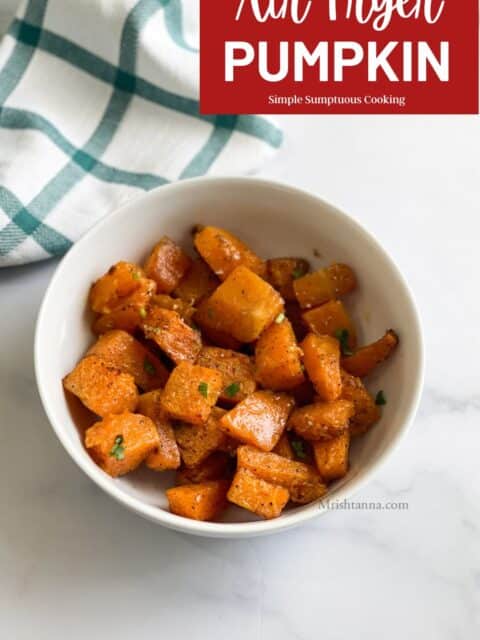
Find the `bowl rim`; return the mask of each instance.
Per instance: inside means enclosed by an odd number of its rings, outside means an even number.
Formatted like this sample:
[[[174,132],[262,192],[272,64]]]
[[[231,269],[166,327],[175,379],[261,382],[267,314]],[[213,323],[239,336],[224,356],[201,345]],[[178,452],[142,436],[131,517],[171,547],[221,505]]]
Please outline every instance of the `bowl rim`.
[[[158,187],[127,202],[108,214],[95,224],[76,242],[59,263],[48,285],[37,316],[34,345],[34,366],[37,386],[42,404],[49,421],[60,442],[77,465],[93,482],[118,502],[147,519],[171,529],[195,535],[212,537],[238,538],[279,532],[291,528],[326,512],[328,508],[322,499],[305,506],[301,510],[284,513],[281,518],[261,521],[230,523],[196,521],[176,515],[156,506],[144,503],[141,499],[128,494],[113,482],[100,468],[87,466],[86,461],[80,454],[77,447],[64,435],[57,421],[49,398],[48,387],[41,373],[41,345],[45,320],[57,282],[61,279],[65,265],[75,259],[86,243],[104,227],[109,225],[112,219],[126,209],[147,199],[155,200],[158,192],[180,191],[195,183],[206,183],[215,186],[235,183],[247,187],[253,184],[268,189],[282,189],[294,196],[309,199],[328,208],[363,236],[366,242],[374,245],[391,268],[409,301],[415,325],[408,328],[415,333],[419,349],[417,370],[412,374],[412,400],[402,425],[393,436],[390,443],[360,478],[355,478],[337,490],[334,501],[339,502],[353,496],[366,486],[397,448],[410,429],[419,405],[424,382],[425,354],[421,318],[411,289],[395,262],[372,233],[348,214],[311,192],[273,180],[254,177],[222,176],[208,177],[202,176]]]

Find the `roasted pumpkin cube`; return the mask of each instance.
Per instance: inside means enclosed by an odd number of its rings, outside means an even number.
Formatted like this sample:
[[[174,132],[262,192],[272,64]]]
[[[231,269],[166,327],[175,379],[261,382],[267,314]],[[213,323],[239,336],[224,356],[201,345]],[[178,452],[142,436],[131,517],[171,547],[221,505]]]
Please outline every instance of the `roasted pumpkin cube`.
[[[239,266],[231,272],[224,282],[218,287],[206,303],[206,311],[214,328],[229,334],[241,342],[251,342],[257,339],[263,330],[279,315],[283,308],[283,300],[273,287],[249,269],[243,266]]]
[[[194,306],[214,291],[220,283],[218,279],[205,262],[202,259],[198,258],[192,262],[188,271],[174,291],[175,295],[189,305]]]
[[[364,377],[370,374],[380,363],[389,358],[398,345],[399,340],[397,335],[393,330],[389,330],[382,338],[375,342],[360,349],[350,356],[342,359],[342,366],[347,372],[356,377]]]
[[[287,489],[278,485],[275,485],[259,478],[247,470],[241,468],[237,470],[227,495],[229,501],[258,515],[266,519],[271,519],[279,516],[289,499],[289,493]]]
[[[326,486],[315,468],[301,462],[290,460],[271,452],[264,452],[249,446],[240,446],[237,451],[237,464],[239,469],[246,469],[257,477],[274,485],[279,485],[288,489],[291,501],[304,504],[320,497],[326,493]]]
[[[187,324],[191,324],[193,316],[195,312],[195,308],[185,301],[179,298],[174,298],[166,294],[157,294],[152,297],[151,304],[159,307],[177,312],[180,316]]]
[[[145,462],[148,467],[156,471],[161,471],[171,469],[177,469],[180,465],[180,453],[175,438],[174,432],[168,415],[161,405],[161,390],[155,390],[140,396],[137,412],[151,419],[154,423],[157,429],[158,435],[158,442],[156,448],[147,457]]]
[[[154,341],[167,356],[177,364],[183,361],[194,362],[199,354],[202,345],[200,333],[185,323],[178,313],[152,305],[149,309],[146,316],[141,325],[146,337]]]
[[[241,348],[242,343],[226,332],[218,329],[214,314],[209,305],[209,299],[205,298],[199,305],[194,315],[193,319],[195,323],[201,329],[203,337],[212,344],[222,348],[229,349],[235,351]]]
[[[333,401],[340,397],[342,389],[340,366],[340,346],[338,340],[329,336],[320,336],[310,333],[303,341],[300,346],[303,351],[303,362],[308,375],[313,384],[318,395],[325,401]]]
[[[355,275],[351,268],[343,264],[334,264],[329,267],[313,272],[293,281],[293,286],[296,297],[301,307],[306,309],[314,307],[346,294],[356,288],[356,280]]]
[[[102,359],[93,354],[82,359],[73,370],[63,380],[63,385],[65,389],[79,398],[84,405],[94,413],[102,417],[112,414],[117,414],[127,411],[134,411],[137,405],[139,396],[133,375],[122,372],[105,364]]]
[[[144,416],[127,412],[115,415],[109,415],[86,430],[85,437],[85,445],[95,462],[107,473],[113,477],[123,475],[137,468],[154,449],[158,443],[158,437],[157,430],[152,420]]]
[[[322,497],[326,494],[328,487],[322,479],[317,479],[316,481],[303,483],[296,486],[294,491],[290,497],[292,501],[298,504],[308,504]]]
[[[273,449],[282,435],[290,413],[294,405],[293,399],[286,394],[267,391],[257,391],[246,398],[221,418],[219,425],[223,430],[234,438],[242,442],[253,445],[265,451],[269,451]]]
[[[130,332],[134,332],[140,325],[146,314],[146,311],[156,289],[156,282],[143,278],[138,282],[138,286],[134,292],[122,299],[118,306],[109,313],[103,314],[97,317],[93,324],[92,329],[95,334],[100,335],[108,331],[116,329]]]
[[[241,265],[246,267],[258,275],[263,276],[266,274],[266,266],[264,262],[248,248],[248,246],[232,234],[223,229],[211,226],[205,226],[194,235],[194,244],[198,252],[213,271],[222,281],[236,268]]]
[[[350,349],[356,348],[356,332],[352,322],[342,302],[338,300],[332,300],[324,304],[308,311],[304,312],[303,317],[311,332],[320,335],[327,335],[338,338],[342,335],[346,336],[345,344]]]
[[[108,365],[133,376],[137,385],[146,391],[164,386],[169,374],[162,362],[152,353],[147,350],[143,345],[127,332],[119,330],[115,330],[103,334],[89,350],[86,355],[95,355]]]
[[[205,423],[196,425],[188,424],[183,424],[177,427],[175,431],[175,436],[183,463],[189,467],[198,465],[207,458],[210,454],[227,446],[229,438],[224,431],[219,428],[218,423],[225,411],[217,407],[214,407]]]
[[[232,459],[227,453],[219,451],[215,451],[199,464],[192,467],[183,466],[177,471],[175,481],[176,485],[193,484],[201,483],[213,480],[227,479],[230,475],[230,463]]]
[[[298,346],[291,324],[285,317],[281,317],[264,330],[257,341],[255,349],[255,373],[257,381],[265,388],[277,391],[294,389],[304,382],[303,366],[301,360],[301,351]]]
[[[169,238],[164,235],[155,246],[146,261],[144,267],[147,277],[157,282],[158,293],[171,293],[179,284],[181,280],[191,265],[191,260],[178,245]]]
[[[286,301],[295,301],[296,297],[293,287],[293,281],[307,274],[310,268],[309,262],[301,258],[290,258],[278,258],[267,260],[267,279]]]
[[[273,452],[280,456],[281,456],[290,460],[295,460],[295,455],[286,432],[284,432],[278,442],[276,446],[274,447]]]
[[[324,441],[317,441],[313,442],[313,449],[315,462],[318,470],[321,476],[325,481],[330,482],[344,477],[348,471],[349,459],[350,432],[347,430],[335,437]]]
[[[357,285],[356,275],[350,266],[340,263],[335,263],[327,268],[328,275],[332,284],[334,296],[336,298],[346,294],[354,290]]]
[[[348,429],[349,423],[349,419],[354,415],[354,406],[352,401],[341,399],[329,403],[319,402],[294,410],[290,418],[288,425],[289,429],[294,429],[296,433],[307,440],[319,440],[328,439],[336,436]]]
[[[90,308],[95,312],[104,314],[109,313],[118,307],[124,299],[131,295],[138,287],[141,279],[145,277],[144,273],[140,267],[132,263],[122,261],[112,266],[107,273],[100,278],[92,285],[89,295],[89,300]]]
[[[326,269],[321,269],[311,273],[307,274],[293,282],[293,286],[296,297],[301,308],[310,308],[324,303],[334,298],[333,286],[329,277]]]
[[[342,370],[342,398],[351,401],[354,407],[354,413],[350,420],[349,431],[352,436],[362,435],[368,431],[381,417],[381,411],[359,377],[355,377]]]
[[[161,400],[162,406],[173,418],[194,424],[201,424],[206,422],[214,406],[223,387],[223,379],[220,372],[211,369],[186,362],[181,362],[172,372],[163,391]]]
[[[224,387],[220,396],[220,400],[232,404],[236,404],[255,391],[256,387],[256,382],[254,376],[254,369],[250,358],[246,355],[232,350],[207,346],[202,348],[196,364],[216,370],[222,374]]]
[[[188,518],[201,521],[212,520],[226,507],[227,503],[226,496],[229,485],[228,481],[222,480],[202,483],[179,486],[171,488],[166,491],[166,495],[169,503],[170,511],[175,514]]]

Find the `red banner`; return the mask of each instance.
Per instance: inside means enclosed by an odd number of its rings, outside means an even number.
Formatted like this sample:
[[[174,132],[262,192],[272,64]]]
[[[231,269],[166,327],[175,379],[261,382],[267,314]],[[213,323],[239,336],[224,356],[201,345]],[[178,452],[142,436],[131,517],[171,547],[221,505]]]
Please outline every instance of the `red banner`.
[[[255,113],[463,114],[478,112],[478,0],[325,0],[201,0],[201,112],[207,114],[219,113],[232,114]]]

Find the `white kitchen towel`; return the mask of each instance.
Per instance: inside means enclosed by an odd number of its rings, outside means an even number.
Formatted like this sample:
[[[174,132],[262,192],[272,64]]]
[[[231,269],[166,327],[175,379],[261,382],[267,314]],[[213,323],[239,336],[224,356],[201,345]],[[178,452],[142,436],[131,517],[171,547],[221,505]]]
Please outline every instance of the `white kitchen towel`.
[[[199,114],[198,0],[30,0],[23,3],[0,47],[0,266],[20,264],[63,254],[93,223],[128,200],[145,191],[168,182],[204,174],[235,174],[255,171],[281,145],[282,133],[270,118],[253,115],[227,115],[207,116]]]

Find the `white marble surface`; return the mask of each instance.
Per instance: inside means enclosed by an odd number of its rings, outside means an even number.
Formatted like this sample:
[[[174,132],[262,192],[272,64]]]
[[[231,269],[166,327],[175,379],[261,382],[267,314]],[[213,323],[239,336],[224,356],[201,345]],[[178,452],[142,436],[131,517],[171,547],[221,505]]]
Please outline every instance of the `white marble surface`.
[[[122,640],[151,637],[223,640],[288,638],[341,640],[351,637],[373,640],[474,640],[480,635],[480,466],[480,401],[478,366],[480,313],[478,256],[480,180],[480,130],[478,117],[303,117],[283,118],[287,139],[284,148],[262,174],[311,190],[346,209],[376,234],[410,280],[423,314],[428,363],[425,393],[415,425],[400,449],[358,500],[409,501],[409,511],[332,512],[294,531],[272,537],[234,542],[193,538],[162,529],[137,517],[111,501],[79,471],[56,440],[43,413],[36,391],[32,361],[33,330],[39,304],[56,262],[0,271],[0,638],[11,640],[97,640],[112,637]],[[0,19],[15,3],[0,1]]]

